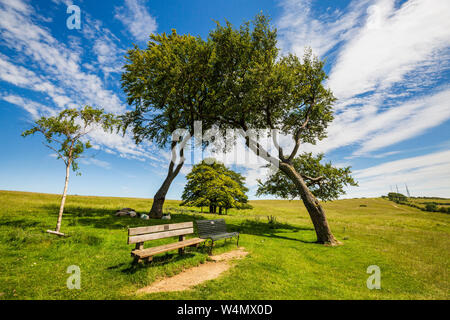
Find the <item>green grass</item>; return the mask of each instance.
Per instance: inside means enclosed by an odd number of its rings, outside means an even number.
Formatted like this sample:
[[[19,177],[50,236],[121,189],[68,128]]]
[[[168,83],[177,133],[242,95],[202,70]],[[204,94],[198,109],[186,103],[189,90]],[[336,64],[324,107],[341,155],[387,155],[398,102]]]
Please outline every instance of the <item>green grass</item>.
[[[66,239],[45,233],[45,229],[53,229],[56,223],[59,201],[57,195],[0,191],[0,299],[450,299],[450,283],[449,278],[450,214],[425,212],[382,199],[356,199],[335,201],[324,204],[332,230],[343,246],[331,247],[315,244],[315,233],[306,211],[299,201],[264,200],[251,202],[253,210],[231,210],[225,218],[230,230],[241,232],[241,244],[250,254],[222,276],[185,292],[163,293],[135,296],[136,290],[160,278],[173,275],[207,260],[207,254],[201,250],[190,249],[182,258],[175,253],[157,256],[152,264],[133,266],[130,254],[132,246],[126,244],[127,228],[167,222],[114,216],[114,211],[123,207],[131,207],[140,212],[148,212],[152,200],[143,199],[69,196],[61,230],[71,235]],[[167,201],[165,211],[172,213],[172,223],[217,216],[178,206],[179,201]],[[381,290],[370,290],[366,288],[367,268],[370,264],[381,267]],[[66,288],[67,268],[71,265],[78,265],[81,270],[81,290],[70,290]],[[235,244],[229,243],[224,245],[222,240],[214,251],[218,253],[234,249]],[[268,215],[276,217],[274,223],[268,223]],[[172,240],[155,241],[155,246]]]
[[[424,209],[427,203],[436,203],[438,208],[442,207],[447,208],[450,206],[450,199],[430,198],[408,198],[408,201]]]

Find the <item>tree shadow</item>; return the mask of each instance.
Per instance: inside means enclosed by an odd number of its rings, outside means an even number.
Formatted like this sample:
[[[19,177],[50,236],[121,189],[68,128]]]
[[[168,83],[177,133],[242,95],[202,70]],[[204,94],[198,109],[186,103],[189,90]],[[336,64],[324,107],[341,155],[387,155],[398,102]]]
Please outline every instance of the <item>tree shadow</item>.
[[[167,253],[163,255],[154,256],[151,262],[144,261],[140,262],[135,262],[134,260],[130,260],[130,262],[123,262],[113,266],[108,267],[107,270],[117,270],[125,274],[134,274],[140,270],[145,269],[149,267],[153,267],[162,266],[172,263],[189,259],[194,258],[195,254],[191,252],[186,252],[180,256],[178,253]]]
[[[4,219],[0,219],[0,226],[5,226],[10,227],[21,228],[23,229],[40,227],[44,225],[42,222],[38,221],[32,221],[25,219],[16,219],[12,220]]]
[[[264,237],[275,238],[279,239],[286,240],[296,241],[309,244],[317,244],[317,241],[311,241],[283,236],[276,234],[283,232],[297,233],[303,231],[314,231],[313,227],[296,226],[286,223],[277,222],[273,223],[264,222],[257,220],[251,220],[247,219],[242,223],[238,225],[233,224],[227,222],[227,227],[229,227],[231,231],[236,231],[242,234],[247,234]]]
[[[101,229],[115,230],[136,227],[154,225],[188,222],[196,220],[210,219],[199,212],[194,210],[169,210],[164,210],[171,213],[171,220],[154,219],[144,220],[137,217],[132,218],[128,216],[116,217],[115,210],[102,208],[95,208],[75,206],[68,206],[65,208],[63,220],[69,221],[69,225],[77,225],[88,226]],[[231,219],[226,219],[226,214],[225,216],[227,227],[229,232],[238,232],[241,234],[247,234],[251,235],[289,240],[312,244],[317,242],[311,241],[279,235],[277,233],[285,232],[297,233],[303,231],[314,231],[313,227],[295,226],[287,223],[275,222],[270,223],[264,221],[247,219],[240,223],[236,223]],[[56,216],[59,209],[58,205],[49,205],[41,207],[51,212],[50,214]],[[197,235],[197,227],[194,222],[194,231]],[[217,220],[217,214],[213,217]],[[137,212],[143,214],[148,212]]]

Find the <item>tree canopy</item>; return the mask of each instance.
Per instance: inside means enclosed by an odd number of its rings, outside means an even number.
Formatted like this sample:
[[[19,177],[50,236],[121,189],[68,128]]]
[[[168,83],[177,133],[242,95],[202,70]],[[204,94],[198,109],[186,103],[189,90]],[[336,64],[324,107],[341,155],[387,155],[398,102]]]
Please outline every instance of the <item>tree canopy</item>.
[[[332,166],[331,161],[322,165],[323,153],[313,157],[312,153],[304,153],[293,159],[292,163],[297,172],[301,172],[302,176],[313,195],[322,200],[327,201],[337,199],[340,195],[345,194],[345,186],[358,186],[350,174],[350,167],[338,168]],[[302,197],[296,186],[285,174],[278,170],[272,170],[265,181],[258,179],[258,184],[257,195],[274,195],[281,198],[292,199]]]
[[[324,198],[332,198],[339,191],[339,184],[332,183],[319,189],[310,181],[319,180],[319,176],[311,176],[309,180],[304,178],[308,173],[301,157],[295,160],[302,143],[315,144],[327,136],[326,130],[333,118],[332,106],[336,99],[330,90],[323,85],[327,77],[324,69],[324,62],[315,57],[309,48],[301,59],[294,54],[280,55],[277,46],[277,30],[271,26],[269,18],[260,14],[251,22],[245,23],[237,30],[228,22],[224,25],[217,23],[217,27],[210,32],[209,39],[215,51],[211,63],[213,76],[210,81],[210,90],[214,92],[214,103],[210,103],[210,112],[205,114],[207,119],[214,119],[225,137],[226,129],[237,129],[245,139],[247,147],[282,172],[273,179],[279,178],[280,183],[290,181],[290,193],[300,196],[308,211],[316,231],[318,242],[334,245],[339,243],[333,235],[327,221],[325,213],[314,193],[319,194]],[[251,131],[264,129],[273,142],[275,152],[268,150],[255,137]],[[281,194],[288,194],[282,185],[274,189],[276,180],[272,180],[261,191],[275,191]],[[280,143],[280,135],[287,136],[292,142],[289,147],[282,147]],[[346,181],[349,171],[333,171],[334,175],[342,174],[341,182]],[[321,169],[320,165],[314,172],[319,173]],[[281,179],[281,173],[286,177]]]
[[[155,195],[150,214],[154,218],[161,218],[164,200],[171,183],[178,174],[185,162],[184,147],[189,137],[193,135],[195,120],[205,120],[201,123],[206,130],[210,122],[202,116],[207,108],[210,92],[208,81],[211,72],[210,63],[213,51],[211,45],[199,37],[188,35],[179,35],[173,29],[171,34],[152,34],[146,49],[141,49],[136,46],[128,52],[128,62],[125,66],[125,71],[122,76],[122,86],[127,96],[128,103],[135,109],[122,116],[124,133],[130,127],[136,143],[140,143],[145,140],[154,142],[162,148],[169,145],[172,151],[172,158],[170,162],[167,176],[162,185]],[[177,131],[181,137],[173,137]],[[178,145],[179,152],[175,151]]]
[[[87,149],[91,148],[91,144],[87,137],[88,134],[93,127],[99,125],[106,131],[112,131],[121,123],[113,114],[105,113],[103,109],[96,109],[86,105],[83,109],[65,109],[55,116],[47,117],[42,117],[36,121],[34,126],[30,129],[23,132],[21,136],[25,137],[37,133],[42,133],[46,141],[45,145],[56,153],[58,159],[62,159],[66,167],[66,173],[64,189],[62,197],[55,231],[46,230],[52,234],[63,235],[60,230],[63,212],[67,193],[70,171],[71,169],[79,174],[78,160]]]
[[[245,179],[242,175],[227,168],[221,163],[207,159],[198,164],[194,165],[191,172],[186,176],[187,182],[182,195],[183,202],[180,205],[187,206],[203,207],[206,206],[210,208],[210,212],[215,213],[218,207],[220,214],[223,209],[227,210],[230,208],[249,208],[248,201],[246,194],[248,190],[245,186]]]
[[[85,106],[84,108],[78,109],[74,108],[70,109],[65,109],[55,116],[43,117],[35,121],[35,125],[21,134],[24,137],[40,132],[47,141],[43,144],[56,153],[58,159],[62,159],[66,166],[71,166],[73,171],[79,174],[78,160],[84,152],[92,147],[91,143],[86,137],[94,125],[100,125],[105,131],[111,131],[118,126],[120,122],[113,114],[105,113],[103,109],[97,109],[90,106]]]

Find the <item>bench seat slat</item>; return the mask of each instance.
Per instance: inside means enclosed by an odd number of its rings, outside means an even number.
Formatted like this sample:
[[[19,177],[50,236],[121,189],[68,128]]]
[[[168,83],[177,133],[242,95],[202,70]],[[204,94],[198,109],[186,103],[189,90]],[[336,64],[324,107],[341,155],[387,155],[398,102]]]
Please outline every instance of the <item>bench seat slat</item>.
[[[188,239],[186,240],[168,244],[150,248],[138,250],[134,250],[133,249],[132,254],[140,258],[144,258],[169,251],[174,250],[185,247],[201,243],[205,241],[205,239],[197,238],[191,238],[193,239]]]
[[[227,238],[235,237],[239,235],[239,233],[237,232],[226,232],[224,233],[218,233],[206,235],[201,236],[201,238],[215,240]]]
[[[167,224],[151,226],[140,227],[130,228],[128,230],[128,235],[131,236],[139,235],[143,234],[174,230],[181,229],[189,228],[193,227],[193,222],[185,222],[183,223]]]
[[[160,239],[170,237],[184,235],[195,233],[193,227],[189,228],[175,230],[156,233],[153,233],[141,235],[130,237],[128,239],[128,244],[138,243],[147,241],[152,240]]]

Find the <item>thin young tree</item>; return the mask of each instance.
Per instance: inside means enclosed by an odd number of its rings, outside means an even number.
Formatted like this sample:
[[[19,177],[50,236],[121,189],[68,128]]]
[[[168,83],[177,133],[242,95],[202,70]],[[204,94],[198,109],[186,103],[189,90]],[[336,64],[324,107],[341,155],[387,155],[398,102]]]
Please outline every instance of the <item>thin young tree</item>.
[[[65,109],[55,116],[43,117],[37,120],[32,128],[23,132],[21,136],[25,137],[37,133],[41,133],[45,139],[44,145],[56,153],[57,159],[61,159],[65,165],[65,182],[55,231],[47,230],[47,232],[63,236],[64,234],[60,232],[62,220],[69,182],[70,169],[79,174],[79,169],[78,160],[87,149],[91,148],[91,144],[86,135],[95,127],[100,126],[106,131],[112,131],[119,123],[115,116],[109,113],[105,113],[103,109],[96,109],[86,105],[83,109]]]
[[[327,136],[326,130],[333,117],[332,105],[336,100],[331,91],[323,86],[327,75],[323,69],[324,63],[313,56],[309,49],[301,59],[292,54],[280,56],[277,46],[277,30],[271,26],[268,18],[260,13],[251,23],[245,23],[237,30],[229,22],[224,25],[217,24],[217,28],[210,33],[209,38],[214,48],[214,59],[210,91],[215,92],[214,101],[208,114],[208,120],[215,119],[225,137],[227,129],[237,129],[245,139],[246,146],[271,164],[275,164],[285,177],[294,185],[306,208],[313,223],[319,243],[333,245],[340,244],[332,233],[326,218],[325,211],[310,189],[312,183],[321,180],[320,176],[308,176],[301,166],[297,166],[294,160],[302,144],[314,144]],[[265,129],[276,151],[267,150],[250,132]],[[290,145],[282,147],[280,141],[281,134],[291,139]],[[345,176],[350,173],[342,172]]]

